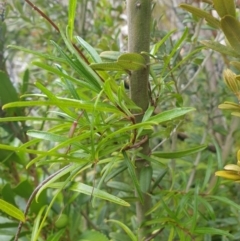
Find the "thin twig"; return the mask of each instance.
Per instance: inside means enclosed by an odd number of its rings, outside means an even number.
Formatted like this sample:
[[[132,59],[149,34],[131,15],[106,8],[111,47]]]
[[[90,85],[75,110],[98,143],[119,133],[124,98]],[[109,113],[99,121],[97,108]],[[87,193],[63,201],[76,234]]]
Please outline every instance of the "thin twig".
[[[150,241],[154,238],[164,230],[164,227],[158,230],[158,231],[154,233],[150,236],[145,239],[144,241]]]
[[[56,24],[44,13],[30,1],[29,0],[25,0],[25,2],[26,2],[36,11],[51,24],[57,32],[61,32],[60,31]]]
[[[121,150],[127,150],[137,148],[141,146],[143,144],[148,140],[148,136],[147,135],[145,136],[138,142],[132,145],[126,147]]]
[[[101,231],[88,217],[83,211],[81,211],[81,215],[85,218],[87,222],[91,227],[97,231]]]
[[[48,182],[57,175],[72,165],[73,164],[70,164],[62,168],[56,172],[51,175],[42,182],[35,188],[27,202],[26,207],[24,212],[24,216],[26,217],[31,204],[37,193],[42,186]],[[18,226],[17,233],[16,233],[14,241],[17,241],[19,237],[23,224],[23,220],[22,222],[21,220]]]
[[[28,4],[37,12],[52,25],[53,28],[59,33],[60,33],[60,30],[56,24],[43,12],[29,0],[25,0],[26,3]],[[73,43],[72,44],[73,46],[78,53],[87,64],[90,64],[88,60],[80,49]],[[103,80],[100,76],[98,76],[102,79],[100,80]]]

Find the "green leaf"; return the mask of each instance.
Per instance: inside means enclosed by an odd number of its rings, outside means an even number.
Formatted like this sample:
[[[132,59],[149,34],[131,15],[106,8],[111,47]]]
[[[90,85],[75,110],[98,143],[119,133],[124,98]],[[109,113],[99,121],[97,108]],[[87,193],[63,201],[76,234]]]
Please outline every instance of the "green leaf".
[[[9,183],[6,183],[2,188],[1,193],[2,199],[10,204],[14,205],[15,206],[16,206],[15,199],[16,194],[14,192]]]
[[[11,216],[12,217],[16,218],[17,220],[21,220],[19,221],[25,222],[25,218],[24,214],[21,210],[9,203],[1,199],[0,200],[0,210],[5,213]]]
[[[63,235],[65,231],[65,229],[63,229],[59,231],[58,232],[53,234],[49,236],[48,237],[46,241],[59,241]]]
[[[71,99],[63,98],[59,98],[55,101],[24,101],[14,102],[6,104],[2,107],[4,109],[17,107],[34,106],[51,106],[51,105],[55,106],[62,105],[62,107],[71,107],[93,111],[95,108],[92,102],[88,101],[84,101]],[[109,112],[116,113],[120,113],[122,114],[123,113],[116,108],[116,107],[106,103],[98,103],[96,107],[97,111]]]
[[[190,155],[195,154],[195,153],[203,150],[207,148],[207,145],[199,145],[201,146],[197,146],[186,150],[174,152],[153,152],[152,155],[155,156],[162,158],[170,159],[179,158]]]
[[[231,16],[224,16],[221,20],[221,27],[229,43],[235,51],[240,52],[240,25],[239,21],[235,18]]]
[[[13,162],[14,163],[18,163],[24,165],[26,164],[24,163],[23,163],[19,155],[13,151],[12,150],[17,147],[11,146],[8,147],[11,149],[5,148],[7,149],[3,148],[0,148],[1,149],[6,149],[4,150],[0,150],[0,163],[2,163],[10,168]]]
[[[114,170],[112,170],[112,172],[108,174],[109,175],[105,178],[105,182],[107,182],[115,177],[127,169],[127,167],[125,164],[124,166],[122,162],[118,167],[114,168]]]
[[[113,61],[117,61],[117,60],[123,53],[116,51],[105,51],[101,53],[100,56],[101,58],[108,62],[108,61],[113,62]]]
[[[66,62],[63,58],[55,57],[54,55],[50,55],[43,53],[39,51],[30,50],[26,48],[20,46],[10,45],[7,47],[9,48],[22,51],[26,53],[32,54],[41,58],[46,59],[54,60],[55,62],[66,63]]]
[[[172,60],[173,63],[172,59],[174,55],[178,52],[179,52],[180,46],[185,42],[183,41],[187,38],[188,34],[188,28],[185,28],[185,29],[180,39],[178,39],[174,45],[171,49],[171,50],[170,54],[165,57],[167,58],[164,58],[164,65],[162,70],[161,71],[161,77],[163,77],[167,71],[168,72],[169,72],[169,65]],[[164,77],[167,78],[165,77],[169,75],[168,74]]]
[[[114,189],[126,192],[133,192],[133,188],[129,185],[125,183],[116,181],[111,181],[107,183],[107,186]]]
[[[60,77],[62,77],[66,78],[74,83],[75,83],[80,86],[84,87],[95,92],[99,92],[100,88],[97,86],[91,83],[92,82],[83,81],[80,79],[75,78],[69,75],[65,74],[61,71],[55,68],[50,66],[50,65],[39,62],[34,62],[31,64],[33,64],[39,67],[57,75]],[[82,76],[81,73],[80,76]]]
[[[37,83],[35,84],[37,88],[41,90],[49,99],[49,100],[56,101],[57,103],[58,99],[54,93],[44,86],[39,82],[35,82]],[[70,108],[65,107],[60,104],[56,106],[58,107],[58,108],[64,112],[64,113],[70,115],[68,116],[73,116],[76,114],[68,109]]]
[[[47,183],[43,184],[39,190],[38,191],[36,195],[36,200],[37,202],[38,198],[42,192],[44,190],[49,187],[50,187],[50,185],[60,178],[74,170],[75,171],[82,167],[78,164],[79,165],[73,164],[71,164],[67,166],[61,170],[57,171],[57,174],[51,174],[54,175]],[[65,184],[66,183],[62,182],[62,186],[59,187],[60,190]]]
[[[1,88],[0,89],[0,106],[11,102],[18,101],[19,99],[17,92],[7,74],[2,71],[0,71]],[[15,109],[13,110],[19,113],[19,110]]]
[[[83,39],[81,37],[77,36],[75,37],[78,43],[83,47],[86,52],[87,50],[87,52],[95,63],[101,63],[102,61],[99,55],[95,49]]]
[[[218,42],[213,41],[209,40],[204,40],[199,42],[203,43],[202,44],[208,48],[213,49],[213,50],[225,55],[230,56],[237,58],[240,58],[240,54],[237,52],[232,48],[228,46],[226,46]]]
[[[31,214],[37,215],[43,206],[48,205],[49,205],[49,201],[48,197],[49,197],[47,193],[48,190],[44,190],[40,195],[38,198],[38,200],[34,199],[31,204],[30,211]]]
[[[68,57],[68,55],[64,52],[62,50],[58,45],[54,43],[54,44],[61,54],[67,61],[72,68],[81,76],[83,76],[86,81],[87,82],[93,86],[100,91],[101,89],[102,81],[95,71],[93,71],[88,65],[81,57],[77,51],[73,46],[71,42],[64,34],[62,30],[60,30],[61,36],[69,50],[76,58],[74,61]]]
[[[237,209],[239,212],[240,210],[240,205],[236,203],[228,198],[223,196],[211,196],[211,195],[207,197],[208,199],[212,200],[212,199],[223,203],[227,205],[229,207],[231,207]]]
[[[136,235],[123,223],[117,220],[109,219],[111,220],[106,221],[108,222],[112,222],[117,224],[125,231],[128,236],[132,241],[136,241],[138,240]]]
[[[107,62],[95,64],[92,64],[89,66],[96,70],[115,71],[133,71],[138,70],[144,68],[146,68],[146,63],[145,59],[141,54],[133,53],[124,53],[126,54],[122,54],[118,57],[117,62]],[[105,55],[106,56],[111,59],[111,53],[110,55],[108,51]],[[112,58],[113,60],[116,56],[115,51]]]
[[[21,94],[25,94],[28,90],[29,84],[29,69],[26,69],[24,73],[22,83],[21,90]]]
[[[216,235],[226,236],[230,238],[234,238],[234,236],[227,231],[221,230],[223,229],[219,229],[208,227],[196,227],[194,230],[194,234],[201,235],[205,234]]]
[[[32,193],[33,191],[33,184],[32,186],[28,180],[24,180],[20,182],[13,190],[16,194],[23,198],[28,199]]]
[[[205,172],[205,176],[201,189],[204,190],[205,190],[205,189],[209,184],[210,181],[212,177],[213,169],[213,160],[211,156],[208,159],[207,167]]]
[[[93,230],[86,230],[88,231],[84,231],[81,235],[79,240],[78,238],[78,241],[109,241],[109,239],[103,234],[97,231]]]
[[[215,213],[214,207],[213,207],[211,202],[210,202],[206,199],[204,199],[206,198],[199,195],[197,196],[198,200],[198,203],[202,203],[201,204],[206,211],[208,218],[209,216],[211,220],[215,220],[216,218],[216,214],[218,213]]]
[[[187,107],[185,108],[177,108],[170,110],[162,112],[149,118],[148,121],[153,121],[158,123],[162,123],[167,121],[171,121],[176,118],[180,117],[190,112],[195,110],[195,108]]]
[[[146,65],[146,61],[144,57],[140,54],[136,53],[125,53],[120,56],[117,61],[118,64],[125,69],[134,71],[137,70],[142,69],[147,67]]]
[[[65,141],[69,139],[70,138],[66,137],[52,133],[44,131],[40,131],[30,130],[27,133],[27,135],[35,138],[51,141],[56,142],[61,142]]]
[[[153,55],[155,55],[158,51],[159,49],[166,41],[175,31],[176,33],[176,30],[173,30],[169,32],[157,43],[155,44],[154,45],[150,53]]]
[[[68,36],[69,34],[71,41],[73,37],[73,32],[74,26],[75,16],[77,4],[77,0],[69,0],[68,7]]]
[[[104,71],[125,71],[125,70],[119,63],[115,62],[106,62],[102,63],[98,63],[90,64],[90,67],[95,70]]]
[[[127,151],[122,151],[123,156],[126,164],[128,168],[128,171],[133,183],[136,190],[138,194],[138,198],[139,197],[141,202],[143,203],[143,197],[142,193],[138,180],[135,170],[135,168],[132,162],[129,158],[126,152]]]
[[[140,172],[140,179],[139,184],[140,182],[140,187],[143,193],[147,193],[149,190],[151,184],[152,176],[153,172],[152,167],[150,164],[149,166],[143,167]]]
[[[48,206],[43,206],[39,212],[37,216],[34,220],[34,223],[32,231],[31,240],[32,241],[36,241],[38,240],[39,232],[40,232],[39,227],[41,219],[42,214],[46,208]]]
[[[92,195],[95,197],[108,201],[115,203],[119,205],[120,205],[128,207],[130,206],[130,204],[123,200],[119,198],[104,191],[102,191],[98,189],[88,185],[81,183],[74,183],[69,189],[73,191],[83,193],[90,196]]]
[[[207,12],[193,6],[185,4],[180,4],[180,7],[188,11],[194,15],[200,18],[204,18],[208,23],[211,26],[215,28],[219,28],[220,26],[220,22],[210,14]]]
[[[220,0],[222,1],[217,0],[213,0],[214,7],[217,12],[218,13],[220,17],[224,17],[226,15],[231,15],[232,17],[236,17],[235,1],[233,0]]]

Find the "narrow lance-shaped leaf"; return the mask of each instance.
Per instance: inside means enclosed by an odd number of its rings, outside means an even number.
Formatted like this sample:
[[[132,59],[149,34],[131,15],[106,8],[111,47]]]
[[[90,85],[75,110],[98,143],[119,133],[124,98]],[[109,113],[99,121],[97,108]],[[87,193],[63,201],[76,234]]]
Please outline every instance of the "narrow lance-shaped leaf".
[[[31,55],[37,56],[44,59],[49,59],[54,60],[54,61],[59,63],[60,61],[60,63],[64,62],[64,63],[66,62],[65,59],[57,57],[56,57],[53,55],[46,54],[41,52],[28,49],[20,46],[10,45],[7,47],[9,48],[22,51],[28,53],[33,54]]]
[[[141,69],[146,68],[146,63],[145,59],[141,54],[133,53],[127,53],[120,55],[117,60],[118,61],[112,62],[106,62],[94,64],[91,64],[90,67],[96,70],[116,71],[135,71]],[[109,54],[108,53],[108,58],[110,58]],[[115,58],[115,55],[112,57]]]
[[[17,92],[12,83],[10,79],[7,74],[2,71],[0,71],[0,85],[1,83],[0,90],[0,109],[2,104],[3,106],[4,104],[16,101],[19,99]],[[19,109],[14,110],[14,111],[20,114]]]
[[[152,178],[152,172],[153,174],[152,166],[148,165],[150,166],[147,166],[141,169],[140,174],[140,179],[139,184],[140,182],[140,187],[143,193],[147,193],[149,190],[151,184]]]
[[[86,62],[82,59],[77,51],[73,46],[67,35],[66,37],[62,31],[60,31],[62,37],[64,41],[70,52],[71,52],[75,55],[76,59],[77,60],[75,60],[78,66],[77,66],[78,68],[74,70],[77,70],[79,72],[84,73],[84,75],[86,79],[86,81],[88,81],[92,84],[96,86],[99,90],[101,89],[102,81],[95,71],[93,71]]]
[[[55,94],[42,85],[41,83],[37,82],[36,83],[36,87],[40,89],[50,100],[55,101],[56,101],[57,103],[58,99],[56,95],[57,94]],[[62,110],[62,111],[70,116],[74,116],[75,114],[75,113],[69,110],[70,109],[61,105],[57,105],[58,108]]]
[[[32,137],[40,139],[45,140],[56,142],[61,142],[65,141],[69,139],[70,138],[66,137],[56,134],[44,131],[30,130],[27,133],[27,135]]]
[[[180,4],[180,7],[188,11],[194,15],[200,18],[204,18],[208,23],[211,26],[215,28],[219,28],[220,26],[220,22],[210,14],[207,12],[193,6],[185,4]]]
[[[58,100],[56,101],[22,101],[10,103],[7,104],[2,107],[4,109],[16,107],[33,106],[52,106],[61,105],[65,107],[73,107],[81,109],[85,109],[91,111],[93,111],[94,107],[92,103],[92,102],[89,101],[89,102],[71,99],[63,98],[58,98]],[[98,103],[97,108],[98,111],[108,111],[114,113],[122,114],[121,111],[120,111],[115,107],[106,103]]]
[[[110,241],[104,234],[98,231],[92,230],[87,230],[83,232],[80,236],[78,240],[79,241]]]
[[[161,77],[163,77],[167,71],[168,72],[169,72],[168,68],[170,63],[171,62],[174,55],[179,51],[180,47],[183,43],[186,38],[187,38],[188,34],[188,28],[185,28],[185,29],[180,39],[176,41],[176,42],[171,50],[170,54],[164,59],[164,65],[162,70],[161,71]],[[167,74],[165,77],[166,78]]]
[[[108,222],[112,222],[118,224],[126,233],[132,241],[137,241],[137,238],[135,234],[123,223],[117,220],[113,220],[111,219],[109,220],[108,221]]]
[[[108,61],[117,61],[117,60],[123,53],[116,51],[105,51],[101,53],[100,56],[103,60]]]
[[[225,55],[230,56],[237,58],[240,58],[240,54],[235,51],[234,49],[229,46],[226,46],[218,42],[207,40],[202,40],[204,41],[200,41],[204,46]]]
[[[102,61],[99,55],[95,49],[83,39],[81,37],[77,36],[75,38],[77,41],[91,57],[94,62],[97,63],[101,63]]]
[[[38,239],[39,233],[39,227],[42,215],[46,208],[46,206],[43,206],[39,212],[36,218],[35,219],[32,232],[31,233],[31,241],[36,241]]]
[[[166,41],[175,31],[176,33],[176,30],[171,30],[173,31],[168,32],[159,42],[154,45],[150,53],[153,55],[155,55],[158,51],[159,49]]]
[[[1,199],[0,200],[0,210],[5,213],[23,222],[25,222],[25,218],[24,214],[21,210],[9,203]]]
[[[132,163],[127,154],[126,151],[122,151],[123,156],[126,164],[128,168],[129,174],[131,178],[136,190],[141,202],[143,203],[143,197],[142,193],[137,177],[133,163]]]
[[[77,0],[69,0],[68,11],[68,24],[69,28],[68,29],[69,33],[67,34],[69,35],[71,40],[72,40],[73,36],[74,23],[76,10],[77,2]]]
[[[125,69],[120,65],[116,62],[104,62],[102,63],[95,63],[90,65],[91,68],[95,70],[104,71],[121,71],[125,72]]]
[[[79,79],[78,79],[66,74],[59,70],[47,64],[45,64],[41,62],[33,62],[33,64],[52,73],[58,75],[58,76],[66,78],[74,83],[75,83],[90,90],[94,90],[92,91],[97,92],[99,91],[99,88],[97,86],[92,84],[93,83],[88,83],[87,81],[83,81]]]
[[[125,53],[120,56],[117,61],[118,64],[125,69],[134,71],[137,70],[141,69],[146,68],[146,61],[144,57],[140,54],[136,53]]]
[[[56,172],[58,173],[56,174],[52,174],[53,176],[49,181],[41,186],[36,195],[36,199],[37,201],[39,197],[43,190],[44,190],[50,186],[51,184],[52,183],[59,179],[63,176],[69,173],[71,173],[71,171],[74,171],[81,168],[81,166],[79,167],[80,166],[73,164],[69,164],[71,165],[66,166],[60,170]],[[64,182],[63,185],[65,185]]]
[[[156,122],[161,123],[168,121],[170,121],[174,119],[182,116],[190,112],[195,110],[194,108],[190,108],[186,107],[187,108],[176,108],[171,110],[165,111],[149,118],[148,121],[152,121]]]
[[[124,200],[119,198],[116,196],[110,194],[104,191],[102,191],[98,189],[91,186],[85,185],[87,184],[79,183],[75,183],[69,188],[70,190],[78,192],[83,193],[90,196],[92,195],[95,197],[108,201],[127,207],[131,205],[125,201]]]
[[[227,15],[221,19],[221,27],[228,41],[233,48],[234,49],[239,53],[240,53],[240,25],[239,21],[235,18]]]
[[[203,150],[206,149],[207,145],[201,145],[199,146],[185,150],[181,151],[173,152],[153,152],[152,155],[155,156],[162,158],[170,159],[175,158],[180,158],[186,156],[191,155],[195,153]]]
[[[220,229],[209,227],[197,227],[194,229],[194,233],[198,235],[200,234],[219,235],[228,237],[232,239],[233,238],[235,237],[227,231]]]
[[[232,17],[236,17],[236,13],[235,2],[234,0],[213,0],[214,7],[217,12],[218,13],[220,17],[224,17],[226,15],[231,15]]]

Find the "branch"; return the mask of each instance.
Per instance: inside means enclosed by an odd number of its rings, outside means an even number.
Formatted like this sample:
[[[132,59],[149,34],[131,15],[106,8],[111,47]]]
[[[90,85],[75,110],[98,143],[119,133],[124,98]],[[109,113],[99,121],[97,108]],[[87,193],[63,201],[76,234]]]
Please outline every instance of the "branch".
[[[24,216],[26,217],[29,210],[31,204],[37,193],[41,187],[57,175],[72,165],[73,164],[70,164],[62,168],[56,172],[51,175],[38,185],[32,193],[26,205],[25,211],[24,212]],[[18,226],[17,232],[15,237],[14,241],[17,241],[19,237],[23,224],[23,222],[21,221]]]
[[[52,27],[59,33],[60,33],[60,31],[57,25],[43,12],[29,0],[25,0],[26,3],[28,4],[37,12],[45,19],[46,19],[48,23],[49,22]],[[73,46],[79,54],[84,60],[87,64],[91,64],[89,62],[81,50],[73,43],[72,44]]]

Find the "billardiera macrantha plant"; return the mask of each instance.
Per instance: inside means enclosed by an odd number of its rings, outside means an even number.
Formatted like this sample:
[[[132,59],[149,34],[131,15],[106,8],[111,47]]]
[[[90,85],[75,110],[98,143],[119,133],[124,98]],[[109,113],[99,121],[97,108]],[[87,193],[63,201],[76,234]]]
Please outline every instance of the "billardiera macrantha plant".
[[[215,175],[218,176],[231,180],[236,181],[240,181],[240,150],[238,150],[237,155],[237,165],[235,164],[229,164],[225,166],[224,165],[224,170],[215,172]],[[226,71],[225,69],[223,76],[224,76],[224,80],[229,89],[235,94],[238,99],[238,100],[240,104],[240,77],[234,73],[229,69],[227,69]],[[229,108],[227,109],[233,110],[233,106],[231,107],[232,104],[237,107],[235,103],[227,102],[226,102],[218,107],[225,109]],[[240,105],[239,103],[238,105],[239,107],[237,108],[240,108]]]

